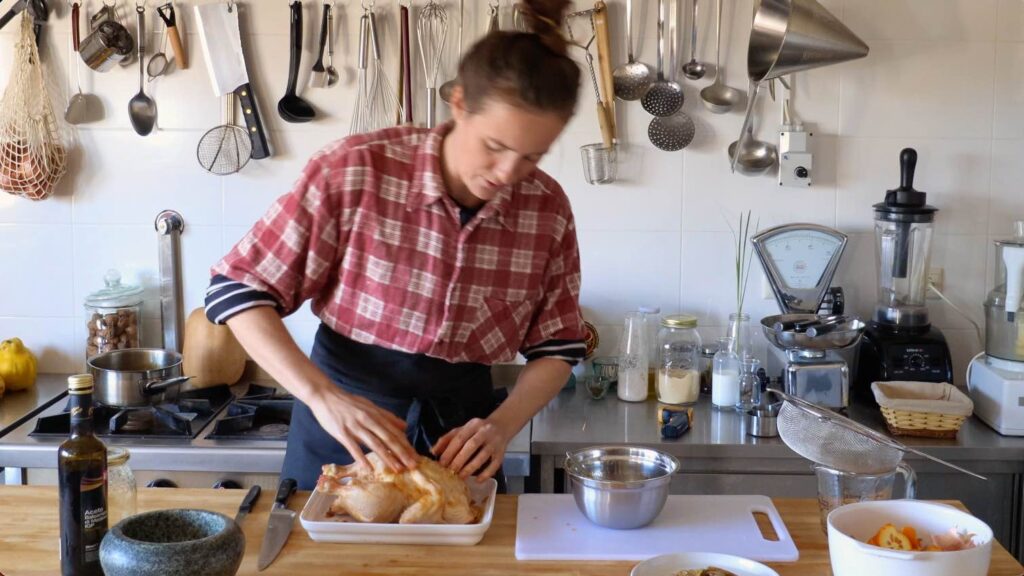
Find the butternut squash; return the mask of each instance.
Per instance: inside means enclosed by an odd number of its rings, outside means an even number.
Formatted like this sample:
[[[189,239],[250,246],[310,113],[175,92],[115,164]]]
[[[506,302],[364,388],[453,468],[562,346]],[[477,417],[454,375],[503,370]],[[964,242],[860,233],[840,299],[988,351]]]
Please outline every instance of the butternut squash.
[[[183,348],[183,374],[192,378],[189,382],[190,388],[202,388],[222,384],[234,384],[238,382],[244,371],[247,358],[247,354],[227,326],[213,324],[206,317],[204,308],[197,308],[191,312],[186,321]]]

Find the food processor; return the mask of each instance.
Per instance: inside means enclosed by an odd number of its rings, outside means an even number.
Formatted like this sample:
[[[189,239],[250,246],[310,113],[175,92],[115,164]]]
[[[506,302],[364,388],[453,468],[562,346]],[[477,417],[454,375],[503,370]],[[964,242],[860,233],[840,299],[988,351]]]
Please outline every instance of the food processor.
[[[938,208],[926,204],[926,193],[912,188],[918,153],[913,148],[904,148],[900,155],[901,181],[899,188],[887,191],[883,202],[874,205],[876,261],[878,268],[878,298],[872,318],[861,341],[857,377],[859,395],[873,402],[870,384],[876,381],[917,381],[954,383],[951,356],[944,335],[930,324],[926,300],[933,220]]]
[[[764,336],[771,345],[766,363],[769,376],[780,378],[786,393],[836,410],[846,409],[849,399],[850,377],[849,365],[855,364],[856,345],[864,328],[864,323],[854,317],[842,315],[840,292],[830,286],[847,241],[846,234],[815,224],[795,223],[772,228],[757,235],[751,241],[782,313],[761,319]],[[821,315],[823,301],[831,291],[833,303],[830,315]]]
[[[1024,379],[1024,308],[1021,303],[1024,292],[1024,220],[1014,223],[1014,237],[995,241],[996,253],[995,288],[989,293],[984,305],[986,314],[986,331],[985,352],[971,362],[968,373],[969,393],[974,403],[975,414],[1002,435],[1024,436]]]

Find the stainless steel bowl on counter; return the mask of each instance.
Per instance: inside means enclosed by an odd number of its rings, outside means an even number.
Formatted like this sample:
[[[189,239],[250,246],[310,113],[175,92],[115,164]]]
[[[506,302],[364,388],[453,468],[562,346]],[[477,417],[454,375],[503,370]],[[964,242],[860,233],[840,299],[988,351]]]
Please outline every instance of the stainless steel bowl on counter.
[[[625,446],[596,446],[568,453],[564,467],[571,480],[573,496],[580,511],[591,521],[600,526],[616,529],[632,529],[642,527],[653,521],[661,512],[667,499],[672,476],[680,467],[679,461],[670,455],[648,448]]]

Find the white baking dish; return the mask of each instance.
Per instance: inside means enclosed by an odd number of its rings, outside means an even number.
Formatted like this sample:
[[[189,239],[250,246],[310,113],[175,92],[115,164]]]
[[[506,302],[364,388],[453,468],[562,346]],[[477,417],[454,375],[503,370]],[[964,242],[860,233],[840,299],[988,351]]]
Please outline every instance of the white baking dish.
[[[912,500],[895,500],[891,501],[866,501],[843,506],[831,512],[827,518],[829,551],[834,576],[986,576],[990,564],[993,533],[987,524],[967,513],[946,505]],[[975,534],[976,548],[949,552],[918,552],[890,550],[865,544],[885,523],[891,523],[899,529],[911,525],[927,545],[930,535],[943,533],[954,527]]]
[[[470,546],[477,544],[489,528],[493,519],[497,482],[492,478],[480,484],[471,478],[467,483],[474,502],[482,505],[484,513],[480,522],[471,525],[372,523],[361,523],[342,516],[328,517],[327,513],[334,499],[332,495],[313,491],[300,516],[300,522],[312,540],[320,542],[379,544],[455,545]]]

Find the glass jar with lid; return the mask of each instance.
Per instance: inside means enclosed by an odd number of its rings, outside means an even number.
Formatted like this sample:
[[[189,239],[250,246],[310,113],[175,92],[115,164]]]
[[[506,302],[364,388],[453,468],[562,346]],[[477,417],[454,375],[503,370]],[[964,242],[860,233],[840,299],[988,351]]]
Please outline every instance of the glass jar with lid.
[[[108,526],[112,527],[122,519],[135,514],[137,510],[137,489],[135,477],[128,463],[130,455],[127,449],[122,447],[110,447],[107,452],[107,492]]]
[[[143,288],[139,286],[121,284],[121,274],[116,270],[108,270],[104,277],[104,288],[87,296],[84,303],[87,325],[86,357],[90,358],[97,355],[114,350],[140,347]]]
[[[697,318],[689,315],[675,315],[663,317],[658,335],[656,368],[657,372],[657,401],[667,404],[685,405],[694,404],[698,400],[700,388],[700,354],[702,343],[697,327]]]

